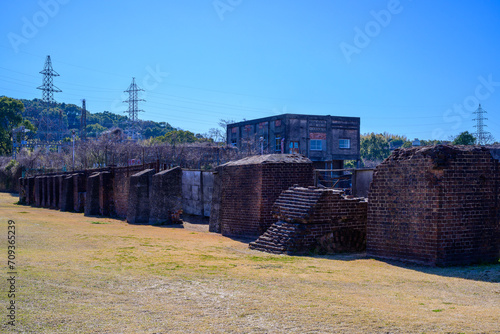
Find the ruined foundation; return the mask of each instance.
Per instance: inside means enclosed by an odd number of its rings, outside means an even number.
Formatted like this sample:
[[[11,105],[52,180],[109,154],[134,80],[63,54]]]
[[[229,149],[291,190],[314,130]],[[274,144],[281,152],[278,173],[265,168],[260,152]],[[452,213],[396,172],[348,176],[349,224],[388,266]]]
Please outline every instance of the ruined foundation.
[[[267,155],[255,156],[227,163],[218,167],[214,182],[214,191],[212,201],[212,215],[210,221],[210,230],[221,233],[226,236],[242,236],[256,238],[265,232],[275,221],[272,215],[272,206],[283,190],[287,189],[295,184],[302,186],[310,186],[314,184],[312,161],[300,155],[271,154]]]
[[[367,238],[367,254],[375,257],[400,260],[438,266],[465,265],[481,262],[489,262],[498,263],[500,246],[499,163],[493,156],[495,152],[483,147],[437,145],[439,146],[395,150],[392,155],[376,168],[369,194]]]
[[[274,253],[301,254],[313,252],[318,253],[360,252],[365,250],[366,241],[367,201],[363,198],[349,198],[340,190],[314,188],[292,187],[282,193],[273,207],[273,214],[277,221],[261,236],[254,242],[250,243],[249,248]]]

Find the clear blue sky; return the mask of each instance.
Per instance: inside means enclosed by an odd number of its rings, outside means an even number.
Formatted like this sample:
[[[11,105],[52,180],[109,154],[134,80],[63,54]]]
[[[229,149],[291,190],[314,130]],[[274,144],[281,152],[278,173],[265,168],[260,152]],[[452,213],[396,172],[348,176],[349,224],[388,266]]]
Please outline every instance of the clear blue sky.
[[[64,92],[55,94],[56,101],[81,105],[81,99],[86,98],[88,111],[95,112],[110,111],[122,114],[128,107],[123,101],[132,78],[145,90],[139,118],[167,122],[174,126],[197,133],[205,133],[221,119],[244,120],[286,113],[352,116],[361,117],[361,132],[387,132],[422,139],[446,139],[463,131],[475,132],[472,112],[478,101],[488,113],[487,129],[500,141],[500,1],[460,1],[402,0],[398,1],[274,0],[193,0],[121,1],[69,0],[5,1],[1,3],[0,37],[0,94],[17,98],[41,98],[41,75],[46,55],[51,55],[54,69],[60,74],[53,83]]]

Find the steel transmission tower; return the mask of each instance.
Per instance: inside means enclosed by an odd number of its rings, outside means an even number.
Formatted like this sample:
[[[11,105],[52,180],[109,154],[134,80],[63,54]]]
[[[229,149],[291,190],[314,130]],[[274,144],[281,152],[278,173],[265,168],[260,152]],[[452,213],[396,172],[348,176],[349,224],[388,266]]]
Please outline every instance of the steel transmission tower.
[[[45,104],[46,111],[44,115],[42,112],[39,118],[38,126],[39,138],[43,140],[49,141],[49,124],[50,122],[48,113],[50,106],[54,104],[55,102],[53,95],[54,92],[62,92],[61,90],[53,85],[53,77],[60,75],[57,72],[53,70],[50,55],[48,55],[45,62],[44,69],[38,73],[44,74],[43,81],[43,85],[36,88],[43,91],[42,99]],[[62,125],[60,119],[59,130],[61,132]],[[62,118],[62,115],[59,116]]]
[[[476,134],[475,132],[476,140],[478,145],[483,145],[487,144],[491,136],[489,132],[485,131],[484,129],[487,125],[484,124],[484,120],[488,119],[483,117],[485,116],[483,115],[487,113],[484,109],[483,110],[480,103],[478,109],[473,113],[476,114],[476,118],[472,120],[476,121],[476,125],[474,126],[476,129]]]
[[[135,77],[134,77],[131,84],[125,92],[129,93],[129,99],[125,101],[122,102],[127,103],[129,103],[129,107],[127,111],[124,112],[129,114],[129,118],[133,125],[134,124],[135,124],[138,119],[138,112],[144,112],[144,110],[139,110],[138,107],[138,102],[141,101],[146,101],[143,99],[139,99],[138,96],[138,92],[140,91],[144,91],[144,90],[138,87],[135,82]]]

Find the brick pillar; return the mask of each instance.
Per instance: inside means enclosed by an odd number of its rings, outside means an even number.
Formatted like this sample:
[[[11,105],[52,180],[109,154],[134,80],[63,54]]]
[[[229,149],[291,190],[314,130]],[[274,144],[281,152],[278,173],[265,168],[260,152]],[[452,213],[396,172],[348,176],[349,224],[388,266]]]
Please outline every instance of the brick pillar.
[[[53,176],[47,176],[46,180],[47,184],[46,190],[47,188],[46,195],[46,207],[51,208],[52,208],[53,190]]]
[[[73,175],[68,175],[62,179],[62,190],[60,196],[60,210],[63,211],[72,211],[74,208],[74,186]]]
[[[33,177],[28,177],[27,179],[27,183],[26,187],[27,191],[27,204],[30,205],[34,205],[35,201],[35,186],[34,188],[35,182],[35,178]]]
[[[147,169],[131,176],[130,179],[127,215],[127,222],[134,224],[145,224],[149,223],[150,211],[150,199],[149,201],[150,188],[152,181],[152,177],[155,172],[155,169]]]
[[[100,180],[99,181],[100,184],[99,189],[99,199],[100,215],[109,216],[114,214],[114,210],[112,206],[113,198],[113,188],[112,190],[113,182],[113,175],[109,172],[101,172],[99,175]]]
[[[38,207],[42,206],[41,205],[42,197],[42,189],[41,176],[37,176],[36,178],[35,176],[34,187],[34,205]]]
[[[99,215],[100,213],[99,199],[100,199],[99,193],[100,187],[100,173],[96,173],[87,178],[87,189],[85,205],[85,211],[84,209],[85,216]]]
[[[62,178],[61,175],[57,175],[53,177],[52,194],[53,194],[52,199],[52,207],[59,210],[60,206],[59,200],[60,196],[60,183]]]
[[[152,185],[150,193],[150,204],[151,208],[150,212],[149,223],[154,225],[161,224],[167,224],[176,223],[175,219],[172,219],[172,215],[182,209],[182,169],[179,167],[178,167],[160,172],[152,176]]]
[[[42,194],[41,201],[41,206],[44,207],[48,207],[47,202],[48,204],[48,193],[47,176],[42,176],[41,179]]]
[[[221,203],[222,185],[221,187],[222,179],[223,168],[218,167],[214,175],[214,181],[212,199],[210,212],[209,229],[210,232],[221,233],[220,215]]]
[[[74,198],[74,211],[77,212],[84,212],[85,196],[86,183],[85,176],[83,173],[73,174],[73,178],[74,186],[73,184]]]

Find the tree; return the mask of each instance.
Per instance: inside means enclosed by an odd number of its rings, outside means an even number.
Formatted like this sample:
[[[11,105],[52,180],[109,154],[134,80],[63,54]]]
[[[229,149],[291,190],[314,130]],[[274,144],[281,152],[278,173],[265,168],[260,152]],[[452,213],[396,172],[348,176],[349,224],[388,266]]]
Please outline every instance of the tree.
[[[471,134],[467,131],[465,131],[461,133],[456,137],[455,138],[452,143],[454,145],[474,145],[476,141],[476,138]]]
[[[218,124],[221,128],[221,131],[220,136],[224,142],[226,141],[227,137],[227,125],[230,124],[235,123],[235,121],[231,119],[226,120],[222,119],[220,119],[218,123]]]
[[[380,134],[370,133],[361,136],[360,154],[363,160],[366,161],[380,162],[386,158],[390,155],[389,143],[385,135]]]
[[[33,125],[28,121],[23,120],[22,114],[24,110],[24,106],[22,102],[16,99],[10,98],[4,96],[0,98],[0,155],[6,155],[12,153],[12,130],[22,125],[23,125],[28,129],[33,131],[34,129]]]
[[[160,142],[165,142],[171,144],[189,143],[193,143],[201,140],[195,136],[195,134],[189,131],[186,131],[178,129],[179,130],[174,130],[167,133],[163,136],[156,137],[155,140],[159,141]]]

